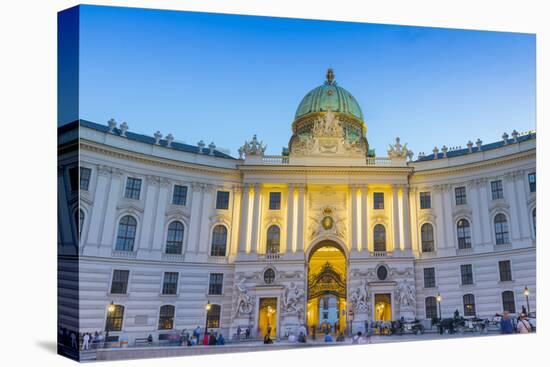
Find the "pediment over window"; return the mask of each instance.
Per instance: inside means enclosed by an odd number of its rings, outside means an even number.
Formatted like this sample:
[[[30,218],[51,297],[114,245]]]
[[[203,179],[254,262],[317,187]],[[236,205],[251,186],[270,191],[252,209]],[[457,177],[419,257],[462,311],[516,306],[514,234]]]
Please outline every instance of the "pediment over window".
[[[509,209],[509,205],[503,200],[494,200],[491,204],[489,210],[490,212],[494,212],[498,210],[507,210]]]
[[[130,202],[125,202],[127,203],[123,203],[117,206],[117,210],[121,211],[125,211],[131,214],[135,214],[140,213],[140,214],[144,212],[143,208],[140,207]]]
[[[167,217],[174,217],[174,218],[182,220],[183,219],[188,219],[190,218],[190,214],[184,210],[178,208],[174,208],[167,211],[165,215]]]

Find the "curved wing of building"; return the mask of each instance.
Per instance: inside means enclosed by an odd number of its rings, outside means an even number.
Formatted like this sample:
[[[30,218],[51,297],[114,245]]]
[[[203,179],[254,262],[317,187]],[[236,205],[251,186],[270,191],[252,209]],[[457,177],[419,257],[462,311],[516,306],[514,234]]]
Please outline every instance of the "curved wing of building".
[[[59,132],[62,141],[78,130],[79,165],[60,168],[59,181],[75,186],[74,169],[80,170],[76,199],[67,198],[70,208],[61,214],[76,229],[60,233],[60,256],[78,253],[80,331],[108,331],[111,337],[145,338],[150,334],[160,341],[175,330],[209,327],[231,338],[248,328],[253,338],[267,334],[282,339],[306,326],[309,332],[363,330],[366,322],[416,318],[429,325],[432,318],[452,316],[456,309],[463,316],[491,317],[504,311],[519,312],[523,306],[535,311],[536,199],[536,133],[514,133],[490,144],[469,143],[467,149],[436,148],[431,155],[420,154],[416,161],[411,151],[398,138],[384,157],[375,156],[367,141],[367,125],[357,100],[345,89],[337,85],[330,69],[325,83],[307,94],[297,108],[288,149],[283,156],[267,156],[264,144],[255,136],[240,148],[238,159],[201,143],[195,146],[179,143],[158,133],[151,137],[133,133],[126,125],[111,121],[106,125],[81,120]],[[523,292],[526,287],[531,291],[528,304]],[[79,238],[78,249],[67,245]]]

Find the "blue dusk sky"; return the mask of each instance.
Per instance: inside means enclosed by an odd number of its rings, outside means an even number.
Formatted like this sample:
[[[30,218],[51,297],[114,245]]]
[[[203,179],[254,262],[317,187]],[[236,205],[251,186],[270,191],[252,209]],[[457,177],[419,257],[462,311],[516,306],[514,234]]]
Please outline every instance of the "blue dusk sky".
[[[324,82],[327,67],[332,67],[338,84],[351,92],[361,105],[368,128],[367,139],[378,156],[385,156],[387,146],[397,135],[415,152],[431,153],[434,146],[466,146],[466,141],[480,138],[486,143],[500,140],[503,132],[524,131],[536,128],[535,36],[526,34],[276,18],[109,7],[82,6],[80,14],[80,118],[104,124],[111,118],[129,123],[130,131],[151,135],[159,129],[164,135],[172,133],[176,139],[194,145],[200,140],[228,149],[236,157],[238,146],[255,134],[268,145],[267,154],[279,154],[291,137],[291,126],[297,106],[306,93]]]

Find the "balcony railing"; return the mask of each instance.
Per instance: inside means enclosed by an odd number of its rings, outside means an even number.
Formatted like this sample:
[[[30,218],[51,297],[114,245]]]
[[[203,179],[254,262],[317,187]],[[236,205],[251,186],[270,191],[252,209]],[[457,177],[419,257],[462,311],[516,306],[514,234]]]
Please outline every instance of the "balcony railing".
[[[264,157],[263,155],[262,163],[268,165],[275,165],[288,164],[289,162],[289,157],[287,156],[283,156],[265,155]]]
[[[374,257],[387,257],[392,256],[392,252],[384,251],[374,251],[370,254]]]
[[[112,257],[124,258],[131,259],[135,259],[137,254],[137,252],[135,251],[129,251],[113,250],[112,253]]]
[[[392,159],[388,157],[368,157],[367,159],[366,157],[366,162],[367,166],[391,166],[392,164]]]

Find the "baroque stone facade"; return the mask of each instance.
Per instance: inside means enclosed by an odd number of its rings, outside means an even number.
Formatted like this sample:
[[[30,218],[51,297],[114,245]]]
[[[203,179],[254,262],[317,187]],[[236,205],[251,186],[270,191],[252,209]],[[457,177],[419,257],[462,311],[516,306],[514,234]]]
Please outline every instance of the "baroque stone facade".
[[[79,253],[80,330],[87,331],[105,330],[111,303],[122,306],[121,321],[110,335],[125,335],[131,340],[206,325],[206,304],[214,305],[209,326],[231,337],[238,328],[250,327],[257,334],[262,299],[271,299],[277,316],[275,336],[283,338],[307,322],[308,262],[319,243],[331,243],[345,255],[346,304],[353,313],[353,330],[360,330],[366,320],[374,320],[376,294],[389,294],[393,320],[401,317],[425,320],[433,317],[433,296],[441,295],[441,313],[450,316],[457,308],[461,314],[471,311],[472,298],[475,316],[489,317],[504,310],[519,311],[524,304],[523,287],[530,288],[530,309],[535,311],[536,196],[533,184],[536,164],[536,134],[516,134],[505,142],[461,150],[448,150],[414,160],[411,151],[397,139],[388,151],[388,157],[376,157],[370,154],[365,125],[357,105],[351,113],[343,106],[308,100],[293,124],[288,156],[265,156],[265,145],[255,137],[241,148],[239,160],[216,150],[214,145],[185,146],[156,133],[154,137],[133,138],[127,124],[117,129],[114,119],[106,126],[86,121],[79,121],[80,187],[77,198],[59,198],[70,202],[70,209],[60,213],[60,220],[73,224],[60,232],[60,255]],[[63,165],[58,174],[60,184],[67,185],[72,167]],[[321,92],[342,93],[328,78]],[[162,306],[174,306],[165,323],[160,322]],[[78,249],[69,247],[75,236],[79,239]],[[83,188],[82,175],[88,178]]]

